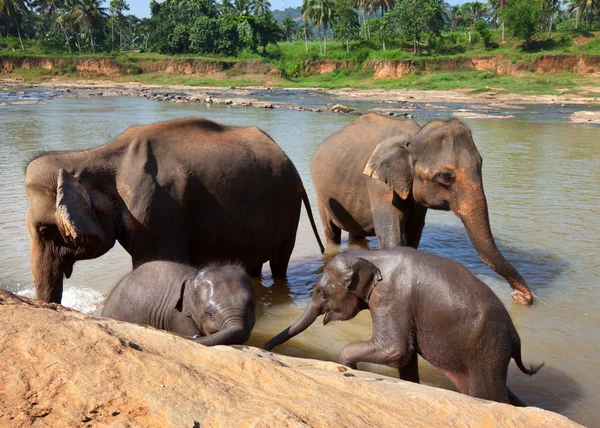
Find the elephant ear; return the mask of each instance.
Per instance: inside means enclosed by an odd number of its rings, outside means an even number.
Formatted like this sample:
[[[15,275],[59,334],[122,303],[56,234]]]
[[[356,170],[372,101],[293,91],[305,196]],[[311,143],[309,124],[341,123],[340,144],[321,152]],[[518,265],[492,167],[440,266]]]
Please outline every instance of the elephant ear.
[[[409,148],[412,143],[412,137],[409,135],[399,135],[390,138],[378,144],[367,163],[363,173],[368,176],[379,180],[392,187],[395,192],[403,199],[407,199],[412,187],[412,170],[409,157]]]
[[[152,208],[152,203],[155,198],[158,187],[156,180],[156,176],[158,172],[157,160],[154,156],[151,143],[145,139],[133,139],[130,143],[126,153],[124,154],[117,179],[117,189],[131,215],[141,224],[149,227]],[[162,207],[166,213],[168,208]]]
[[[363,258],[357,257],[350,263],[351,277],[350,281],[347,285],[348,290],[364,301],[368,302],[371,293],[378,282],[382,280],[381,272],[373,263]]]
[[[58,228],[65,241],[69,242],[80,238],[87,239],[95,239],[104,240],[104,232],[99,222],[95,212],[92,199],[87,189],[80,183],[78,179],[63,169],[58,171],[56,198],[56,220]]]

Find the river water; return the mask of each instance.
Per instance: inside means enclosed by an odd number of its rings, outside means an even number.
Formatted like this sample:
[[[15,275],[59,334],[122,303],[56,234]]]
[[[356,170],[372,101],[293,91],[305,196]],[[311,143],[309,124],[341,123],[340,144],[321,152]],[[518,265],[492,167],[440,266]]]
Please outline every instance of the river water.
[[[600,259],[597,248],[600,235],[600,126],[576,125],[564,121],[576,107],[531,106],[510,112],[513,118],[478,120],[466,120],[484,161],[484,183],[489,205],[492,229],[502,252],[524,276],[538,299],[532,308],[512,304],[508,283],[484,265],[471,245],[459,219],[450,212],[429,211],[420,249],[460,260],[491,287],[506,305],[521,337],[524,363],[547,363],[539,373],[531,378],[520,373],[513,362],[509,368],[508,384],[526,403],[560,413],[589,427],[600,424]],[[25,164],[40,151],[86,149],[108,142],[131,126],[182,117],[201,116],[230,125],[257,125],[270,134],[294,162],[307,188],[320,230],[309,166],[312,155],[321,140],[357,118],[351,115],[155,102],[139,98],[46,98],[47,92],[0,93],[0,101],[19,101],[0,108],[0,287],[28,296],[34,296],[29,261],[29,244],[24,219],[27,202],[23,186]],[[320,256],[304,210],[286,283],[273,283],[267,265],[254,285],[258,303],[257,322],[249,344],[260,347],[300,316],[325,260],[339,249],[329,247],[326,256]],[[129,255],[118,245],[99,259],[76,263],[72,277],[65,281],[63,304],[88,313],[96,312],[114,285],[131,269]],[[323,326],[320,321],[276,351],[290,355],[335,360],[346,343],[370,338],[370,317],[367,310],[352,320]],[[420,359],[421,383],[454,390],[449,379]],[[306,105],[333,105],[337,101],[308,93],[288,93],[270,95]],[[416,120],[422,123],[434,117],[449,118],[450,112],[466,106],[448,105],[435,109],[416,109]],[[360,368],[397,377],[397,372],[381,366],[361,364]],[[364,111],[370,106],[365,103],[354,103]],[[377,243],[371,239],[368,246],[375,248]],[[37,98],[41,103],[29,104]]]

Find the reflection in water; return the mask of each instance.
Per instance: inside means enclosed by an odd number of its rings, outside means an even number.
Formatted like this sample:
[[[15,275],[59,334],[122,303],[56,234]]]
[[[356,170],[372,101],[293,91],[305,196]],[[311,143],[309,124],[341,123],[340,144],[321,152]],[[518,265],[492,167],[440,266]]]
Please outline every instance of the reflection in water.
[[[459,260],[490,286],[507,307],[521,336],[524,361],[528,363],[546,362],[545,368],[532,378],[523,375],[511,362],[508,380],[510,388],[529,404],[559,412],[583,424],[592,425],[599,419],[600,375],[598,357],[600,296],[597,290],[600,274],[597,238],[600,234],[600,127],[552,122],[545,116],[537,123],[526,110],[514,112],[516,119],[467,121],[484,161],[483,174],[492,228],[500,250],[525,277],[538,300],[532,308],[512,304],[509,285],[482,262],[472,246],[460,220],[450,212],[429,211],[420,249]],[[202,116],[228,124],[261,127],[282,147],[298,168],[317,218],[315,194],[309,172],[310,157],[322,140],[357,117],[345,115],[308,113],[284,110],[246,109],[190,104],[157,103],[135,98],[94,98],[90,99],[54,99],[38,105],[16,105],[0,107],[0,196],[0,286],[27,295],[33,294],[29,260],[29,244],[23,217],[27,204],[23,186],[24,174],[22,165],[39,151],[90,148],[108,142],[130,126],[183,117]],[[249,345],[261,346],[300,316],[325,262],[341,249],[329,246],[325,255],[320,255],[304,209],[287,280],[273,280],[266,264],[261,277],[252,282],[258,303],[256,324]],[[112,288],[131,268],[130,256],[117,246],[99,259],[76,263],[72,278],[65,281],[64,304],[86,312],[95,311]],[[336,360],[346,343],[369,339],[371,324],[369,311],[363,311],[353,320],[322,325],[322,317],[305,331],[276,350],[290,355]],[[421,360],[422,383],[452,389],[452,383],[435,369]],[[348,243],[346,233],[341,248],[376,249],[375,238]],[[374,365],[364,365],[360,367],[397,377],[397,371]],[[306,102],[314,103],[316,99],[312,94]]]

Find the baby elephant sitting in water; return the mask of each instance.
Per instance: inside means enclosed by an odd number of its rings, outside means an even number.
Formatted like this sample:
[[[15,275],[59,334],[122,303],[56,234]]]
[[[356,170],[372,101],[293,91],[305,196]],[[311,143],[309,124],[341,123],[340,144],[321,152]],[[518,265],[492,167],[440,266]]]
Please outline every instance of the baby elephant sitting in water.
[[[249,337],[255,322],[255,300],[249,278],[242,267],[235,265],[210,265],[199,270],[185,265],[166,261],[153,261],[142,265],[122,279],[109,296],[102,311],[102,316],[124,321],[146,325],[188,336],[193,336],[192,340],[207,346],[220,345],[243,344]]]
[[[463,265],[446,258],[417,251],[406,246],[388,250],[372,251],[350,251],[339,254],[330,261],[315,286],[308,307],[297,321],[266,344],[265,349],[269,350],[298,334],[311,325],[319,315],[325,314],[324,322],[352,319],[361,309],[370,309],[372,318],[372,338],[368,341],[349,344],[343,349],[339,362],[355,369],[358,362],[377,363],[399,368],[401,379],[419,383],[417,353],[451,379],[461,393],[480,398],[517,405],[525,405],[506,386],[508,362],[513,358],[522,372],[533,375],[542,367],[526,369],[521,360],[521,345],[519,336],[505,307],[488,286],[474,276]]]

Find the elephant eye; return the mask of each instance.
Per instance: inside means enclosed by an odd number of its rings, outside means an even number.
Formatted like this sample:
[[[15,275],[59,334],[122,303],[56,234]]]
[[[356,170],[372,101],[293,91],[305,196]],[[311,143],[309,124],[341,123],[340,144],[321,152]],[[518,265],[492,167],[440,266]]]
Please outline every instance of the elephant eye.
[[[328,294],[324,291],[323,290],[319,290],[319,294],[322,300],[328,300],[329,298]]]
[[[454,183],[454,178],[455,178],[453,173],[449,171],[443,171],[439,173],[438,174],[436,178],[438,183],[444,186],[449,186]]]
[[[46,225],[40,225],[39,227],[38,225],[37,231],[40,237],[44,238],[48,238],[52,235],[52,231],[50,227]]]
[[[206,311],[205,309],[205,316],[208,318],[212,319],[214,315],[211,309],[207,309]]]

